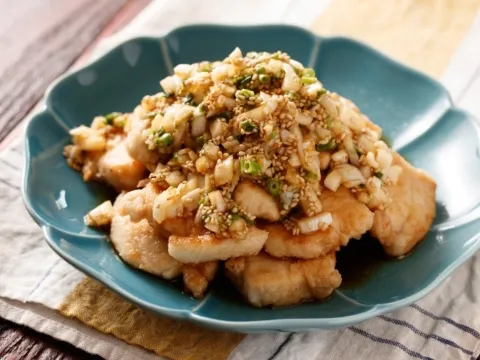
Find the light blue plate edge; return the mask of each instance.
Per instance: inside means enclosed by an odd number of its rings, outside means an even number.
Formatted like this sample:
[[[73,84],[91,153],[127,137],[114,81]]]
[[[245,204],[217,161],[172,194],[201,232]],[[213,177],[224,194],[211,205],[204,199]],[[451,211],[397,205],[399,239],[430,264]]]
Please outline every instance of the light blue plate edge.
[[[430,128],[436,124],[447,111],[452,110],[460,113],[465,117],[474,122],[476,128],[480,128],[480,123],[476,118],[465,111],[455,107],[448,91],[440,82],[410,67],[399,62],[371,47],[361,42],[343,36],[320,37],[300,27],[284,25],[229,26],[223,25],[199,24],[176,28],[165,35],[157,37],[151,36],[136,37],[118,45],[97,59],[75,70],[62,75],[47,88],[45,95],[45,108],[27,119],[27,125],[24,130],[25,146],[25,158],[21,191],[23,200],[27,210],[35,222],[40,225],[49,246],[62,258],[83,272],[91,276],[126,299],[150,311],[173,318],[191,320],[212,328],[249,333],[269,331],[303,331],[328,330],[351,326],[380,315],[394,311],[416,302],[424,297],[438,286],[457,268],[480,249],[480,241],[470,248],[441,272],[437,276],[430,284],[414,294],[398,301],[377,305],[362,313],[338,318],[306,319],[278,319],[259,321],[226,321],[202,316],[187,310],[175,310],[146,302],[124,290],[109,279],[61,250],[52,234],[52,230],[61,234],[63,231],[45,221],[34,209],[28,196],[27,182],[30,172],[29,165],[31,161],[28,137],[30,127],[35,119],[45,113],[51,114],[63,129],[69,131],[52,109],[50,101],[50,95],[53,89],[63,81],[93,67],[104,61],[107,56],[116,51],[127,43],[145,40],[164,41],[169,35],[181,30],[202,27],[215,27],[229,29],[257,29],[280,28],[303,32],[315,39],[321,45],[322,39],[336,39],[351,42],[371,52],[402,71],[416,75],[442,89],[447,97],[450,105],[439,118],[428,127]]]

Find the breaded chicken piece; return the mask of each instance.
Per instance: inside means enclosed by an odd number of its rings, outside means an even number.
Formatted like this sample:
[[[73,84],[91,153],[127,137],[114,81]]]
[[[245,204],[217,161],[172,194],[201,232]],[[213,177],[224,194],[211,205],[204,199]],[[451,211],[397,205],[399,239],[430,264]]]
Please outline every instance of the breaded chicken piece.
[[[394,153],[393,165],[400,165],[403,170],[396,185],[387,186],[388,193],[392,200],[391,205],[386,209],[382,211],[378,210],[375,213],[374,223],[370,233],[379,240],[383,247],[386,253],[392,256],[399,256],[407,253],[419,242],[423,239],[431,227],[435,214],[436,205],[435,198],[436,183],[430,176],[421,170],[415,168],[411,165],[397,153]]]
[[[195,264],[184,264],[182,271],[183,273],[183,280],[187,291],[191,293],[195,298],[202,298],[209,284],[213,279],[218,269],[218,261],[211,261],[207,262]]]
[[[114,204],[116,212],[120,215],[129,215],[132,221],[139,221],[143,219],[147,219],[151,210],[151,205],[145,197],[145,193],[144,189],[136,189],[138,190],[133,190],[118,196]]]
[[[171,257],[168,253],[168,242],[166,238],[149,224],[147,217],[151,212],[151,206],[145,198],[145,189],[131,191],[131,192],[119,195],[114,204],[114,214],[111,225],[110,236],[110,240],[122,259],[132,266],[162,277],[166,279],[171,279],[181,274],[182,264]]]
[[[335,254],[331,253],[321,258],[307,260],[281,259],[272,257],[264,253],[253,256],[230,259],[226,262],[226,274],[248,301],[253,305],[258,307],[271,306],[287,306],[310,300],[327,298],[341,283],[341,275],[335,268]]]
[[[129,115],[130,125],[130,130],[128,133],[126,141],[126,147],[129,154],[133,159],[145,164],[156,164],[160,157],[159,151],[153,150],[149,150],[145,142],[146,138],[142,132],[150,126],[150,121],[142,119],[142,111],[141,107],[137,107],[133,113]]]
[[[358,239],[372,227],[374,215],[367,206],[356,199],[347,188],[341,187],[335,193],[327,189],[323,190],[320,198],[323,206],[323,210],[331,213],[333,221],[331,225],[324,231],[318,231],[314,233],[305,235],[303,234],[293,235],[280,224],[267,224],[263,228],[270,233],[265,246],[265,250],[271,255],[277,257],[293,257],[305,259],[316,258],[327,254],[330,252],[339,250],[341,246],[345,246],[351,238]]]
[[[253,255],[257,254],[263,247],[268,236],[267,232],[254,227],[248,229],[246,237],[240,240],[229,238],[218,238],[212,233],[208,233],[196,235],[182,236],[170,236],[168,244],[168,251],[171,256],[183,263],[197,263],[215,260],[225,260],[229,258],[234,257]]]
[[[148,183],[143,189],[134,190],[118,196],[115,205],[117,212],[122,215],[130,215],[133,221],[138,221],[142,219],[147,219],[150,225],[161,235],[166,239],[173,234],[181,236],[185,236],[190,235],[195,225],[193,217],[181,218],[167,219],[160,224],[153,219],[152,211],[153,203],[156,196],[161,193],[162,190],[152,183]]]
[[[373,224],[374,213],[369,210],[367,206],[356,199],[349,189],[342,186],[335,192],[324,189],[320,197],[323,207],[323,211],[331,213],[333,221],[331,226],[337,231],[340,237],[340,244],[345,247],[350,239],[360,239],[363,234],[370,230]]]
[[[304,259],[310,259],[325,255],[330,252],[339,250],[340,246],[340,238],[336,230],[331,227],[324,231],[320,231],[310,234],[306,234],[292,235],[291,231],[287,230],[281,223],[263,225],[265,226],[261,227],[269,233],[268,238],[265,244],[265,251],[271,255],[277,257],[292,257]]]
[[[196,229],[196,226],[194,221],[194,217],[176,217],[178,218],[168,219],[164,220],[159,226],[161,227],[164,232],[168,234],[167,237],[171,235],[182,236],[186,236],[193,235]]]
[[[252,182],[247,180],[244,180],[238,184],[234,192],[234,198],[235,202],[245,209],[250,214],[258,218],[265,219],[271,221],[278,221],[280,218],[280,210],[274,198],[270,194],[260,187]]]
[[[181,274],[182,264],[171,257],[168,253],[168,246],[167,241],[156,233],[154,229],[150,226],[147,220],[143,219],[137,222],[132,221],[128,215],[123,216],[119,215],[115,215],[112,221],[110,233],[110,240],[120,256],[125,262],[134,267],[167,279],[173,279]]]
[[[146,169],[144,165],[130,157],[127,151],[125,141],[121,141],[113,148],[105,153],[100,159],[98,165],[98,171],[102,178],[119,192],[132,190],[136,188],[139,181],[145,177],[146,173]]]

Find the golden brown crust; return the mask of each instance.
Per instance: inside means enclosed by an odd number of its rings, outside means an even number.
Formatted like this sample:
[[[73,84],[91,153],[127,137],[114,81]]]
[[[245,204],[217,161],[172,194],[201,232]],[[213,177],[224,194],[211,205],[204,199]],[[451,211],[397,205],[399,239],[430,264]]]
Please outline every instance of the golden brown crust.
[[[209,262],[194,264],[184,264],[182,271],[183,273],[183,280],[187,291],[191,293],[195,298],[199,298],[203,297],[205,292],[207,289],[209,284],[213,279],[218,269],[218,261],[211,261]]]
[[[324,231],[318,231],[314,233],[306,235],[293,235],[281,224],[267,224],[262,228],[270,233],[265,246],[265,251],[271,255],[277,257],[293,257],[305,259],[315,258],[326,254],[333,251],[338,251],[340,247],[340,238],[338,232],[331,227]]]
[[[320,198],[322,202],[324,211],[332,213],[333,222],[331,226],[337,231],[340,237],[341,245],[346,245],[351,238],[358,239],[372,227],[373,223],[374,214],[369,210],[367,206],[356,199],[349,189],[342,186],[335,193],[327,189],[323,190]]]
[[[228,260],[225,265],[227,275],[250,304],[258,307],[269,306],[287,306],[315,299],[323,299],[329,296],[341,283],[341,276],[335,268],[335,257],[334,253],[315,259],[306,260],[290,259],[280,259],[272,257],[265,253],[261,253],[255,256],[244,257]]]
[[[413,167],[403,158],[395,152],[394,157],[394,164],[402,166],[403,171],[396,185],[389,186],[387,189],[393,201],[391,205],[384,211],[376,211],[373,226],[371,230],[372,235],[378,239],[388,254],[394,256],[400,256],[406,254],[418,243],[423,239],[431,227],[435,214],[436,205],[435,198],[436,183],[429,175],[422,171]]]

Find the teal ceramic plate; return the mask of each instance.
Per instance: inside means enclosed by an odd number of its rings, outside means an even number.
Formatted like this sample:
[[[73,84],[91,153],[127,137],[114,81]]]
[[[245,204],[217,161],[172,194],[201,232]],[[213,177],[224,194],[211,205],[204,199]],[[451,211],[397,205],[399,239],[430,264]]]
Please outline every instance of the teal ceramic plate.
[[[26,130],[26,162],[23,186],[24,201],[31,215],[42,228],[49,245],[67,261],[132,302],[161,315],[190,320],[209,326],[242,332],[281,331],[299,331],[345,327],[410,304],[420,299],[437,286],[480,248],[480,178],[479,139],[476,121],[466,113],[452,106],[448,93],[439,83],[424,75],[395,62],[367,46],[347,38],[320,38],[300,28],[281,26],[230,27],[207,25],[182,27],[161,38],[136,38],[120,45],[93,63],[58,80],[47,93],[45,109],[31,119]],[[343,269],[345,281],[329,300],[276,309],[257,309],[246,304],[229,284],[219,279],[204,299],[196,300],[181,292],[181,285],[161,280],[131,268],[120,261],[102,233],[85,227],[82,218],[89,210],[101,202],[106,195],[101,185],[83,182],[79,174],[68,168],[62,154],[62,149],[69,141],[68,130],[76,125],[89,123],[93,116],[112,111],[130,111],[144,95],[159,91],[159,80],[170,72],[173,64],[224,58],[237,45],[243,50],[286,51],[294,58],[313,67],[326,87],[351,99],[375,122],[381,126],[394,147],[415,165],[428,171],[437,180],[437,216],[431,231],[413,253],[402,260],[371,259],[373,266],[364,261],[357,269]],[[372,246],[371,254],[379,253],[375,243],[365,239],[365,246]],[[351,274],[363,275],[352,279]]]

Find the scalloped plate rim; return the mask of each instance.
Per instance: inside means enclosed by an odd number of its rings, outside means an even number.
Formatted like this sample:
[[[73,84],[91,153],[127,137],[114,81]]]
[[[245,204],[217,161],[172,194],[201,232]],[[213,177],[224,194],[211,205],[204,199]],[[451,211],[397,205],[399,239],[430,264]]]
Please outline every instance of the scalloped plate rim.
[[[448,266],[438,273],[429,284],[414,294],[394,302],[384,303],[366,307],[366,310],[356,314],[333,318],[314,318],[306,319],[298,318],[240,321],[229,321],[201,315],[187,309],[174,309],[150,303],[122,288],[113,281],[96,272],[90,267],[74,257],[64,252],[50,235],[50,229],[62,234],[64,231],[51,224],[35,211],[28,195],[29,191],[28,179],[30,174],[31,153],[27,135],[31,126],[41,115],[46,113],[50,114],[63,129],[67,131],[67,126],[60,120],[51,107],[51,94],[57,85],[63,81],[81,72],[92,68],[126,44],[144,40],[161,42],[177,31],[199,27],[210,27],[234,29],[238,30],[247,29],[282,28],[303,32],[320,42],[324,39],[336,39],[348,41],[367,49],[377,56],[401,70],[412,73],[437,86],[444,92],[450,105],[424,133],[434,125],[450,110],[458,111],[474,122],[476,128],[480,128],[480,121],[474,116],[465,111],[454,106],[450,93],[439,81],[419,71],[397,61],[364,43],[348,37],[340,36],[318,36],[306,29],[296,26],[276,24],[268,25],[236,26],[209,24],[194,24],[175,28],[162,36],[143,36],[131,38],[117,45],[102,55],[82,66],[64,74],[55,80],[47,89],[45,93],[44,107],[28,117],[23,136],[25,140],[24,148],[25,152],[21,191],[23,200],[28,213],[41,228],[48,244],[60,257],[83,272],[91,276],[112,290],[136,304],[159,314],[179,319],[188,319],[209,326],[221,329],[245,332],[272,331],[280,331],[291,329],[307,331],[311,330],[340,328],[360,323],[379,315],[405,307],[421,299],[438,286],[457,268],[480,249],[480,241],[463,253]],[[479,137],[476,145],[480,145]]]

